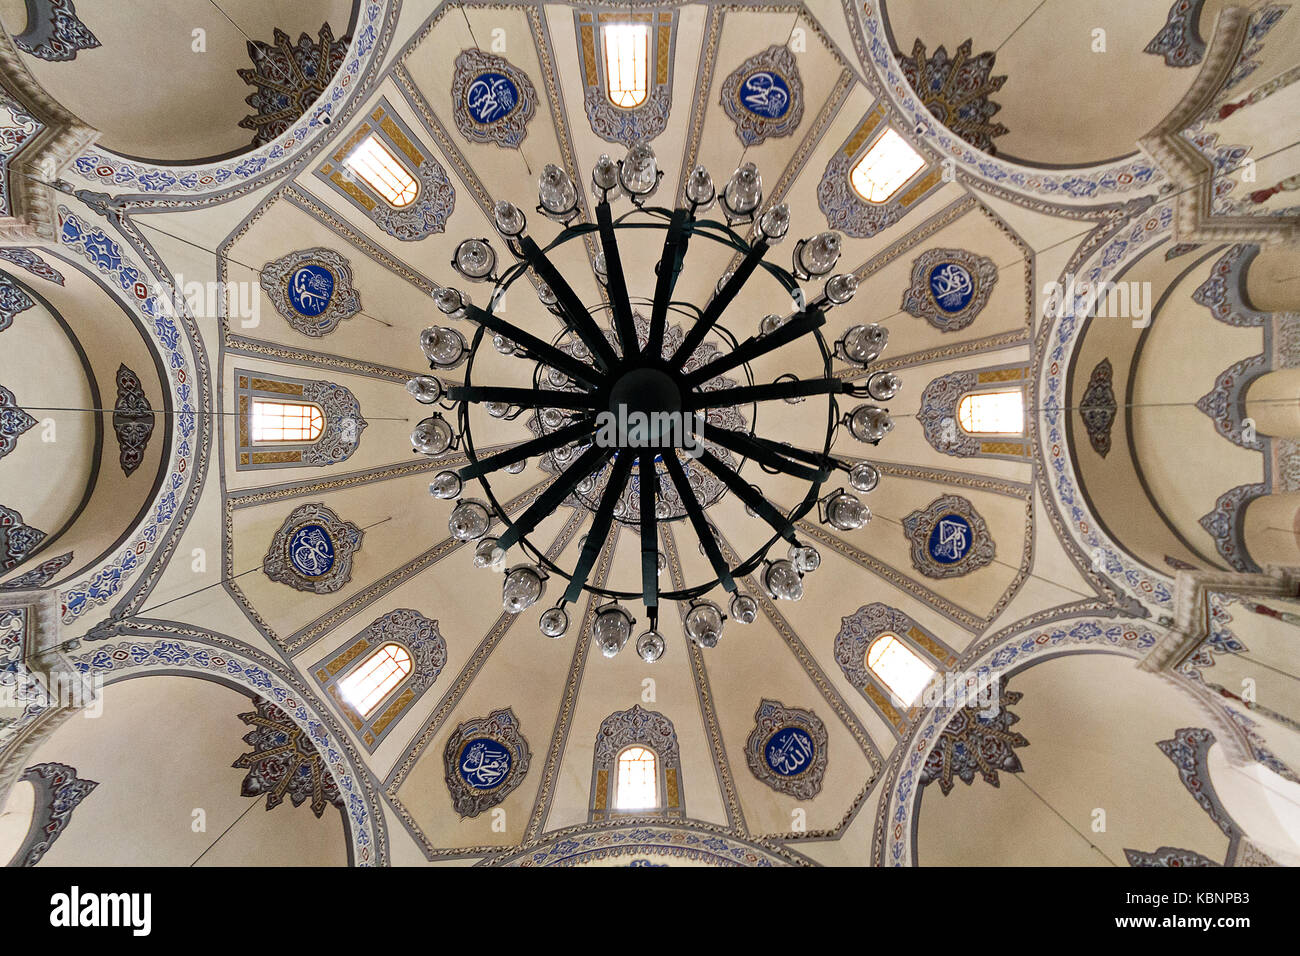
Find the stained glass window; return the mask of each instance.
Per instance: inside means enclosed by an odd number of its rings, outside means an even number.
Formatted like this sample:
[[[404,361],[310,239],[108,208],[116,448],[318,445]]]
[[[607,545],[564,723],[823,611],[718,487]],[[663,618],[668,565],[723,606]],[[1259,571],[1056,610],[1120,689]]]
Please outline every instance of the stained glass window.
[[[648,78],[649,60],[649,27],[644,24],[610,24],[603,27],[603,44],[605,56],[606,82],[609,99],[618,107],[629,109],[639,106],[647,99],[649,88]]]
[[[865,200],[872,203],[883,203],[899,191],[908,180],[925,166],[925,160],[892,127],[883,134],[851,169],[849,178],[854,190]]]
[[[965,431],[972,434],[1024,434],[1024,405],[1022,388],[1008,390],[979,392],[964,396],[958,406],[958,420]]]
[[[623,751],[617,759],[614,809],[621,810],[652,809],[658,807],[657,756],[654,751],[644,747],[634,746]]]
[[[405,648],[395,643],[389,643],[380,647],[340,681],[337,688],[348,702],[352,704],[363,717],[368,717],[391,691],[406,678],[412,668],[411,657]]]
[[[867,650],[866,661],[868,667],[876,677],[882,681],[894,696],[909,706],[915,702],[933,678],[935,671],[893,633],[886,632],[877,637]]]
[[[344,161],[346,167],[359,177],[377,194],[395,208],[402,208],[411,204],[417,197],[419,190],[417,182],[381,139],[372,133]]]
[[[285,402],[253,399],[252,442],[282,442],[307,443],[316,441],[322,433],[324,422],[323,412],[315,404]]]

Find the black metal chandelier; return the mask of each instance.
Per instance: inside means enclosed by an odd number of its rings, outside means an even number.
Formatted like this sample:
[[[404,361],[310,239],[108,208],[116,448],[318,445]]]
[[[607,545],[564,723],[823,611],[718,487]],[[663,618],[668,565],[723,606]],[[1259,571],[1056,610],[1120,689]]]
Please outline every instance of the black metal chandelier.
[[[762,179],[752,162],[740,166],[719,193],[702,165],[686,178],[683,203],[674,209],[647,205],[663,174],[649,145],[637,144],[618,163],[602,154],[592,172],[596,223],[579,222],[579,189],[560,167],[548,164],[540,177],[538,212],[563,226],[556,238],[543,248],[527,234],[525,213],[507,201],[495,203],[495,225],[516,262],[498,272],[498,258],[488,239],[465,239],[457,248],[451,265],[462,277],[494,286],[489,305],[481,309],[450,285],[434,290],[440,313],[476,326],[470,340],[450,326],[433,326],[421,332],[421,346],[434,372],[465,366],[463,384],[446,387],[433,375],[416,376],[406,387],[419,402],[455,411],[455,427],[439,412],[420,421],[411,437],[416,452],[434,456],[462,447],[469,464],[437,473],[429,489],[435,497],[456,500],[448,525],[457,540],[476,541],[474,564],[504,571],[503,607],[516,614],[541,601],[552,574],[568,581],[558,601],[541,614],[542,634],[562,638],[570,624],[565,607],[587,591],[606,601],[594,610],[593,636],[605,656],[615,656],[630,639],[636,622],[622,602],[641,600],[649,622],[634,644],[644,661],[657,661],[666,647],[657,626],[661,601],[683,601],[686,637],[703,648],[716,645],[726,619],[751,623],[759,605],[737,582],[752,573],[773,599],[796,600],[803,595],[803,578],[821,563],[818,552],[798,537],[795,523],[816,508],[820,522],[843,532],[860,528],[872,517],[865,503],[844,488],[822,491],[837,471],[860,493],[874,489],[880,474],[869,462],[831,455],[839,428],[874,446],[894,427],[886,408],[865,402],[841,416],[838,394],[887,402],[902,384],[893,372],[873,372],[861,384],[831,372],[834,358],[864,370],[887,344],[887,331],[875,324],[855,325],[830,346],[822,334],[828,309],[850,302],[858,284],[853,274],[832,274],[840,255],[840,237],[829,231],[796,243],[790,271],[765,260],[768,250],[785,237],[790,217],[785,203],[762,212]],[[672,589],[660,588],[659,523],[688,521],[713,572],[707,580]],[[673,298],[691,240],[703,238],[730,248],[739,258],[703,307]],[[761,269],[795,304],[791,314],[763,317],[756,334],[739,341],[719,320],[745,285]],[[742,501],[748,515],[769,525],[772,534],[751,554],[730,563],[705,509],[728,491]],[[592,583],[592,571],[616,521],[640,533],[641,591],[617,591]],[[807,420],[820,439],[812,450],[758,435],[758,407],[772,401],[798,402],[825,395],[827,414]],[[594,514],[574,567],[561,567],[528,537],[564,503],[589,507]],[[651,300],[630,296],[617,238],[636,228],[665,233]],[[551,260],[553,249],[594,233],[601,251],[592,265],[606,297],[588,308]],[[500,315],[506,289],[531,270],[540,300],[563,326],[549,341],[534,335]],[[493,475],[519,472],[535,457],[555,478],[520,515],[510,516],[492,486]],[[818,377],[801,379],[790,373],[756,384],[750,363],[807,337],[818,349]],[[533,363],[531,388],[474,382],[475,359],[486,341],[498,352]],[[533,438],[480,456],[469,411],[476,404],[492,419],[513,420],[525,415]],[[807,490],[792,507],[780,507],[739,473],[750,460],[760,469],[804,482]],[[615,219],[610,202],[621,194],[631,200],[632,210]],[[731,595],[727,613],[706,595],[718,586]],[[823,280],[821,293],[808,300],[799,283]],[[726,222],[699,218],[716,201]],[[462,496],[466,483],[475,479],[483,497]],[[789,544],[786,557],[768,557],[780,540]],[[507,568],[511,548],[526,559]],[[752,225],[749,239],[735,229]],[[648,306],[648,320],[634,307]]]

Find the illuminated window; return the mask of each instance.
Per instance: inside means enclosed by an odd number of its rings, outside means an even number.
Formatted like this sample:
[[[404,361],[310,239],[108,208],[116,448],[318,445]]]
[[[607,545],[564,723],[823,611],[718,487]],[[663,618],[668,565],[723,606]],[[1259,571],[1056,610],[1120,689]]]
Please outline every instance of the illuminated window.
[[[1023,391],[1017,388],[1009,390],[982,392],[967,395],[962,398],[958,406],[958,419],[963,429],[970,434],[1024,434],[1024,420]]]
[[[609,98],[614,105],[626,109],[634,108],[644,103],[648,94],[649,28],[646,24],[613,24],[603,27],[603,43],[605,55],[606,83]]]
[[[886,686],[894,696],[909,706],[913,704],[933,678],[935,671],[923,661],[894,634],[886,632],[877,637],[867,650],[866,661],[868,667]]]
[[[339,682],[338,687],[345,699],[354,706],[363,717],[368,717],[391,691],[406,678],[412,668],[411,657],[405,648],[395,643],[389,643],[382,646]]]
[[[416,199],[419,189],[417,182],[393,154],[384,142],[372,133],[345,159],[344,164],[373,190],[394,208],[402,208],[409,205]]]
[[[621,810],[653,809],[658,807],[657,756],[654,751],[643,747],[633,746],[624,750],[618,757],[614,809]]]
[[[883,203],[900,190],[908,180],[925,166],[925,160],[892,127],[881,136],[854,166],[850,172],[850,182],[856,192],[865,200],[872,203]]]
[[[321,409],[314,404],[294,403],[255,399],[253,403],[252,438],[254,442],[281,442],[308,443],[316,441],[321,435],[325,423]]]

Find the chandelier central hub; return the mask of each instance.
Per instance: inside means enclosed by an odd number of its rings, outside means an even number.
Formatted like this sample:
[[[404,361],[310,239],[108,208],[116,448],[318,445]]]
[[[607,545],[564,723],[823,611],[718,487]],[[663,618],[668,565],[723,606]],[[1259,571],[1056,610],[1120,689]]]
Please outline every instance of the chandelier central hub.
[[[609,394],[608,410],[618,424],[620,434],[626,435],[629,428],[644,432],[652,447],[681,446],[685,431],[685,422],[680,421],[683,404],[682,390],[676,378],[662,369],[646,365],[639,365],[627,369],[615,380]]]

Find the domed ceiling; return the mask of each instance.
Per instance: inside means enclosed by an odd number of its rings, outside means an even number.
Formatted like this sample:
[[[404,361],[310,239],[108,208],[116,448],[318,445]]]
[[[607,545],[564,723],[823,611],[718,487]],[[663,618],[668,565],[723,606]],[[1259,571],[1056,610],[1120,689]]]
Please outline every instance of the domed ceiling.
[[[1300,425],[1275,408],[1296,364],[1295,177],[1300,156],[1271,118],[1290,109],[1300,57],[1300,16],[1282,6],[1160,5],[660,3],[188,2],[150,13],[86,0],[0,0],[8,194],[0,268],[0,534],[9,549],[0,579],[0,632],[27,700],[2,700],[0,777],[15,824],[0,839],[27,863],[644,865],[1165,864],[1188,859],[1294,861],[1293,823],[1227,788],[1205,814],[1170,754],[1297,779],[1295,680],[1261,678],[1258,700],[1238,697],[1236,663],[1281,664],[1293,639]],[[683,601],[661,607],[662,659],[602,654],[590,635],[600,596],[571,603],[568,633],[544,638],[536,621],[566,584],[554,574],[540,603],[518,615],[502,608],[502,578],[448,527],[455,503],[430,494],[435,475],[470,462],[463,441],[436,455],[412,451],[412,430],[431,413],[406,386],[430,371],[419,333],[434,324],[474,339],[474,322],[446,320],[433,295],[451,285],[487,309],[491,287],[467,282],[450,265],[463,238],[489,237],[504,270],[513,260],[493,218],[497,200],[517,204],[541,247],[564,229],[535,211],[538,178],[551,163],[578,184],[577,224],[596,223],[593,163],[651,144],[663,175],[650,205],[680,203],[690,171],[702,164],[720,187],[745,162],[763,175],[763,207],[789,205],[790,236],[767,257],[784,268],[799,239],[834,229],[857,296],[826,314],[825,343],[874,322],[889,344],[867,367],[833,356],[831,376],[858,385],[886,370],[903,382],[886,404],[894,427],[875,447],[838,430],[833,453],[878,469],[865,527],[841,531],[809,512],[793,524],[821,556],[798,601],[776,599],[752,567],[736,583],[758,606],[753,623],[728,620],[715,647],[688,639]],[[727,352],[791,309],[788,293],[763,272],[745,285],[692,362]],[[725,421],[799,448],[821,444],[828,405],[816,398],[736,405]],[[599,491],[567,496],[528,536],[548,561],[572,569],[599,519]],[[734,568],[772,535],[735,492],[694,476],[723,558]],[[603,327],[616,297],[596,276],[600,238],[588,228],[547,251],[552,263]],[[657,527],[664,591],[715,577],[716,570],[681,509]],[[591,572],[594,587],[641,593],[642,529],[621,510]],[[626,228],[618,244],[635,321],[647,335],[664,237]],[[704,308],[744,250],[692,238],[673,298]],[[805,338],[733,369],[729,385],[821,376],[824,356]],[[564,329],[530,270],[491,311],[548,343]],[[557,481],[554,459],[532,456],[516,474],[494,473],[491,492],[514,520]],[[854,185],[860,159],[889,134],[918,164],[877,202]],[[494,418],[478,406],[468,413],[476,454],[507,450],[543,432],[532,413]],[[616,105],[608,25],[643,27],[632,107]],[[530,388],[536,363],[494,350],[489,335],[474,356],[473,381]],[[41,675],[60,669],[87,677],[108,721],[74,721]],[[789,512],[808,483],[736,456],[740,477]],[[273,402],[318,415],[316,432],[268,444],[255,420]],[[654,758],[650,808],[620,809],[625,756],[640,747]],[[369,707],[356,704],[356,674],[389,648],[406,671]],[[354,164],[372,143],[410,185],[414,200],[395,202]],[[1020,426],[981,429],[967,399],[1013,395]],[[1093,807],[1145,803],[1095,845],[1085,837]],[[52,840],[36,846],[56,776],[74,797]],[[900,696],[881,649],[938,684]],[[145,787],[152,815],[101,839]],[[193,794],[158,776],[173,750],[194,780]],[[695,320],[686,309],[668,315],[667,341],[678,343]],[[1201,206],[1191,196],[1210,169],[1221,177]],[[434,372],[448,388],[465,381],[461,365]],[[206,806],[206,830],[174,826]]]

